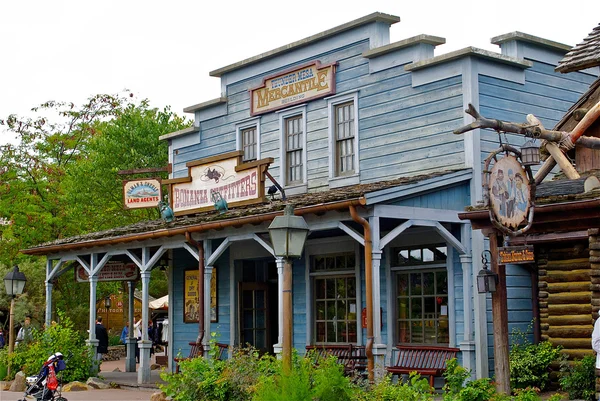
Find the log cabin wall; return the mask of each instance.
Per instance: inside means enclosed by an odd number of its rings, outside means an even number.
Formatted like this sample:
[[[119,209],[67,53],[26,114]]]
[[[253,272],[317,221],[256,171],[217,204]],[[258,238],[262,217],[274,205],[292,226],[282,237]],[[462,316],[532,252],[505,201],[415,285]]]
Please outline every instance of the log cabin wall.
[[[550,341],[555,346],[561,346],[570,359],[579,359],[586,355],[591,355],[591,336],[593,328],[592,307],[594,294],[596,300],[600,300],[600,292],[592,293],[592,274],[590,248],[600,245],[594,236],[594,242],[590,239],[590,246],[582,241],[559,244],[558,243],[541,245],[538,252],[539,284],[539,303],[541,339]],[[595,251],[600,257],[600,250]],[[600,306],[595,306],[596,311]]]
[[[577,171],[581,173],[594,170],[600,170],[600,151],[593,149],[581,147],[576,147],[575,158]],[[600,137],[600,121],[599,119],[586,130],[585,135],[592,137]],[[600,90],[598,95],[600,98]]]

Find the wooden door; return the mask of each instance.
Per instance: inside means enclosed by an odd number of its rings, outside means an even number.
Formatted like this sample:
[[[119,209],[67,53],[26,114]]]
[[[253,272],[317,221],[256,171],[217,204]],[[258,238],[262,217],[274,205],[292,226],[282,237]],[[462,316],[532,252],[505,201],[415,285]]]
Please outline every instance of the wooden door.
[[[240,285],[239,304],[240,318],[240,344],[244,347],[250,345],[262,352],[272,352],[271,331],[271,326],[269,316],[269,296],[268,283],[256,282],[242,282]]]

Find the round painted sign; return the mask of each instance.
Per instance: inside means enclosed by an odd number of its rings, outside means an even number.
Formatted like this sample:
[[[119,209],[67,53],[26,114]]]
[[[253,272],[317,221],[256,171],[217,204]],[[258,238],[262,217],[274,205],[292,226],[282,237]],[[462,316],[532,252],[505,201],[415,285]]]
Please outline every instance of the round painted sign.
[[[510,155],[497,161],[491,171],[489,200],[495,215],[499,222],[505,227],[516,228],[526,219],[530,205],[530,188],[525,170],[514,156]]]

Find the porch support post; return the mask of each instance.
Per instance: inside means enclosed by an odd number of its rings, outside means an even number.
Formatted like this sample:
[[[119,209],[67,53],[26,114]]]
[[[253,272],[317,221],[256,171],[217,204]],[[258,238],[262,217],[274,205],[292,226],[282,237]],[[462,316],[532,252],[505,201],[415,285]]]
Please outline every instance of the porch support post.
[[[276,262],[278,278],[278,339],[277,344],[274,345],[274,352],[279,358],[282,352],[283,338],[283,315],[284,311],[283,306],[283,278],[284,260],[280,257],[276,257]]]
[[[463,292],[464,326],[463,341],[460,342],[459,346],[461,350],[463,359],[462,366],[471,372],[471,379],[474,379],[475,373],[474,369],[475,365],[475,343],[473,339],[472,308],[472,300],[473,290],[471,272],[471,265],[472,259],[471,255],[463,254],[465,255],[460,255],[463,277]]]
[[[473,290],[474,333],[475,353],[476,354],[475,367],[476,379],[487,378],[489,374],[488,353],[488,339],[486,303],[487,294],[481,294],[477,291]],[[476,277],[480,269],[482,268],[480,255],[484,249],[484,238],[480,230],[471,231],[471,239],[472,249],[471,253],[475,256],[471,262],[472,266],[471,277]]]
[[[134,319],[135,310],[134,309],[134,298],[135,290],[133,281],[127,281],[128,289],[128,323],[129,327],[128,336],[126,340],[127,355],[126,358],[126,372],[136,372],[136,359],[135,355],[136,353],[137,339],[135,338]]]
[[[373,327],[374,343],[373,347],[374,365],[378,367],[384,367],[387,348],[386,344],[382,344],[382,322],[381,293],[381,267],[382,251],[380,248],[380,221],[378,216],[369,218],[369,223],[371,227],[372,237],[372,278],[373,310]],[[375,369],[375,374],[383,372],[383,369]]]
[[[47,258],[46,265],[46,281],[45,285],[46,289],[46,300],[45,319],[45,323],[46,327],[50,327],[52,319],[52,291],[53,285],[51,280],[50,275],[52,271],[52,260]]]
[[[210,326],[211,318],[211,282],[213,271],[214,266],[205,266],[204,273],[204,306],[205,310],[204,317],[204,330],[205,332],[203,342],[204,352],[205,350],[204,357],[208,356],[208,351],[210,350],[211,330]]]
[[[495,374],[496,388],[499,393],[510,394],[510,380],[509,363],[507,299],[505,265],[498,265],[498,234],[494,231],[489,236],[491,259],[491,270],[498,274],[498,282],[496,287],[496,291],[492,293],[492,315],[494,335],[494,350]]]
[[[97,272],[96,275],[89,274],[88,279],[90,286],[90,296],[89,303],[90,301],[89,320],[89,334],[87,344],[92,347],[93,358],[95,359],[97,354],[97,349],[99,341],[97,340],[95,335],[96,313],[96,292],[98,279]],[[98,254],[92,254],[91,257],[90,269],[89,273],[93,272],[98,263]],[[92,370],[95,372],[99,371],[99,362],[98,364],[94,364]]]
[[[141,271],[142,293],[142,325],[141,323],[142,340],[138,342],[140,350],[140,367],[138,371],[138,384],[150,383],[150,351],[152,346],[152,342],[148,338],[149,308],[149,286],[151,267],[147,265],[150,259],[149,248],[143,248],[142,253],[142,267]]]

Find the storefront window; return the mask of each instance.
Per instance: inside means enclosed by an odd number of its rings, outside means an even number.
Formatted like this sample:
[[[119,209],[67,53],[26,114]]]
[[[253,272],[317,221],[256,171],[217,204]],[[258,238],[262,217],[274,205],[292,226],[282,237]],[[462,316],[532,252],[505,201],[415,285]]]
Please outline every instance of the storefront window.
[[[419,344],[449,344],[448,309],[448,296],[447,273],[445,268],[439,267],[446,259],[446,246],[429,246],[409,249],[393,249],[393,253],[396,257],[395,264],[403,269],[395,268],[396,324],[396,339],[398,343]],[[430,265],[429,269],[422,265]]]
[[[333,343],[357,343],[357,324],[356,276],[347,274],[341,274],[340,270],[350,270],[354,271],[356,260],[354,253],[345,253],[333,255],[317,256],[312,258],[311,271],[316,272],[331,272],[331,275],[319,275],[314,277],[314,316],[315,340],[316,344]]]

